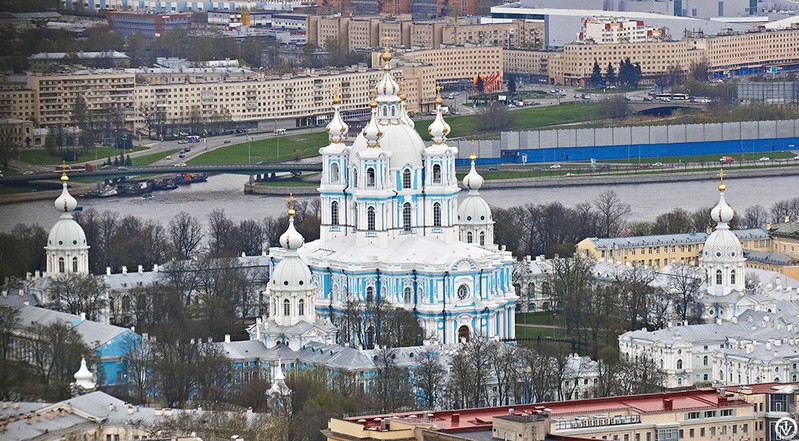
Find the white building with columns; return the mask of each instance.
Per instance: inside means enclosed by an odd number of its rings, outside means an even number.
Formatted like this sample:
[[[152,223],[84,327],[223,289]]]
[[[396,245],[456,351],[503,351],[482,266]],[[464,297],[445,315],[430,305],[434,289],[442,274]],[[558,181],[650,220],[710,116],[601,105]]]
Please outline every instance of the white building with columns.
[[[46,249],[46,273],[52,277],[60,275],[75,274],[87,275],[89,271],[89,249],[84,231],[80,225],[75,221],[72,215],[77,206],[77,200],[68,192],[68,183],[69,179],[65,171],[61,175],[62,193],[54,202],[55,209],[62,214],[49,233]]]
[[[322,209],[320,238],[296,250],[309,267],[318,290],[315,305],[317,316],[332,320],[341,313],[348,301],[359,301],[368,306],[371,302],[386,302],[413,312],[425,331],[425,341],[429,343],[452,344],[472,338],[514,338],[514,311],[517,298],[511,283],[512,255],[493,244],[493,223],[490,210],[478,193],[482,181],[473,166],[463,185],[471,190],[462,203],[458,201],[459,188],[455,173],[456,148],[446,144],[450,128],[444,119],[439,97],[435,119],[428,129],[433,141],[428,146],[420,137],[406,111],[405,95],[393,78],[390,66],[391,55],[387,52],[383,55],[384,75],[376,86],[370,121],[351,144],[344,142],[349,129],[339,114],[340,99],[334,101],[335,112],[328,126],[329,144],[321,149],[323,171],[319,189]],[[286,258],[286,248],[274,248],[269,252],[275,263]],[[366,347],[374,330],[367,329]]]

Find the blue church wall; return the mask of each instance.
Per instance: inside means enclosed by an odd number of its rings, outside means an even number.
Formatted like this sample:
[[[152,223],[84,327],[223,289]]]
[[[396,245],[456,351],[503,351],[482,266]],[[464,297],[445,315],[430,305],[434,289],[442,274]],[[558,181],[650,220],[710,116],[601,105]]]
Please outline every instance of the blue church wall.
[[[767,152],[790,150],[794,148],[789,146],[799,143],[799,138],[769,138],[765,139],[734,140],[699,142],[644,144],[614,145],[583,147],[553,147],[534,149],[502,150],[501,163],[522,163],[522,155],[527,155],[527,163],[546,162],[577,161],[619,159],[657,158],[662,157],[713,154],[729,154],[742,155]],[[483,162],[483,158],[479,158],[475,161],[484,165],[491,162]]]

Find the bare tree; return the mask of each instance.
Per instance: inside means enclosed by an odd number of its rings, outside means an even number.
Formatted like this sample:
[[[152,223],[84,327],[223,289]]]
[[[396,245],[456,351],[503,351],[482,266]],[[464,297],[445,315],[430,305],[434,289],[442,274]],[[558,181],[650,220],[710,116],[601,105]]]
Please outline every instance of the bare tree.
[[[414,386],[418,390],[417,401],[429,409],[434,409],[440,405],[444,381],[446,377],[444,368],[438,360],[438,354],[430,351],[426,351],[421,354],[421,359],[413,370]]]
[[[0,399],[6,400],[13,397],[12,392],[14,385],[18,382],[21,371],[11,359],[11,352],[14,346],[12,340],[14,331],[19,325],[19,309],[5,305],[0,307]]]
[[[155,361],[155,352],[153,346],[149,340],[140,341],[136,338],[132,337],[128,337],[124,343],[126,351],[124,358],[127,364],[128,383],[131,396],[135,397],[140,403],[146,402],[148,396],[152,391],[155,385],[153,379],[153,372]]]
[[[489,344],[488,354],[490,367],[497,384],[497,401],[499,405],[506,405],[510,404],[510,398],[516,379],[516,364],[517,352],[516,347],[497,342],[493,342]]]
[[[757,204],[747,208],[741,220],[742,227],[747,229],[764,227],[768,222],[769,216],[767,210],[761,205]]]
[[[94,352],[82,340],[75,329],[65,322],[57,321],[47,325],[33,325],[27,329],[30,338],[25,342],[33,371],[40,380],[40,384],[44,389],[44,395],[52,398],[63,399],[69,397],[69,385],[73,379],[73,374],[79,369],[82,355],[91,364],[95,359]],[[97,373],[98,377],[102,375],[101,371]]]
[[[73,273],[52,278],[47,290],[47,294],[55,305],[66,312],[73,314],[85,313],[87,319],[97,321],[101,312],[105,306],[104,296],[108,288],[102,279],[91,275]]]
[[[203,238],[202,227],[198,219],[185,212],[181,211],[170,220],[168,229],[170,241],[175,252],[176,259],[190,259],[198,251]]]
[[[624,218],[632,211],[628,204],[623,203],[614,190],[607,190],[599,195],[594,201],[594,205],[599,213],[599,232],[604,237],[616,237],[622,230]]]
[[[379,411],[381,413],[391,412],[411,407],[414,401],[410,388],[410,384],[408,380],[408,373],[399,367],[396,362],[397,350],[389,348],[376,351],[375,356],[375,363],[377,371],[377,377],[374,384],[374,393]]]
[[[668,275],[669,281],[668,288],[673,300],[674,312],[681,322],[687,322],[692,324],[701,323],[701,312],[698,308],[698,298],[699,290],[702,284],[703,271],[698,267],[687,265],[673,265],[672,270]]]
[[[650,268],[645,268],[641,265],[633,265],[629,267],[622,268],[614,275],[614,287],[617,291],[619,299],[626,308],[628,317],[627,320],[629,329],[635,330],[639,328],[639,324],[644,324],[648,323],[650,313],[653,306],[655,289],[651,286],[651,282],[656,278],[657,273]]]
[[[210,257],[230,257],[238,254],[234,248],[235,244],[235,225],[226,215],[223,209],[215,209],[208,215],[208,229],[209,251]]]

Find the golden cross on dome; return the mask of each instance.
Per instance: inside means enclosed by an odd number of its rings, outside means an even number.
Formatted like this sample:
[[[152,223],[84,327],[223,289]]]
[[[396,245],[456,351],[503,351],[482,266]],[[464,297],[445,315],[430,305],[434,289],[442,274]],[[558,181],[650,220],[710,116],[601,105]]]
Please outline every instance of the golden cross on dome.
[[[440,93],[440,91],[444,89],[443,88],[440,83],[436,83],[436,88],[435,86],[437,93],[441,94]]]
[[[726,185],[724,184],[724,180],[723,180],[726,175],[727,174],[721,168],[720,171],[717,175],[720,179],[720,183],[719,184],[718,189],[720,192],[724,192],[726,188]]]
[[[69,179],[66,173],[66,171],[68,168],[68,167],[65,161],[62,161],[62,163],[60,166],[60,167],[62,170],[61,181],[66,181]]]
[[[287,199],[289,207],[288,212],[289,217],[293,218],[295,214],[294,204],[295,200],[294,196],[293,198],[293,193],[290,193],[290,195],[288,199]]]

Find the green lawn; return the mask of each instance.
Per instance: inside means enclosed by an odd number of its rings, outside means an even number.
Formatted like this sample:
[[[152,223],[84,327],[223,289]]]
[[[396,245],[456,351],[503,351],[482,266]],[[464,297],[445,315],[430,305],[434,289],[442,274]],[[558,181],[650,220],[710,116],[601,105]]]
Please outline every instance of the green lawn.
[[[317,156],[320,148],[328,144],[328,138],[325,130],[321,132],[293,135],[271,138],[249,142],[242,138],[242,143],[229,145],[201,155],[187,162],[195,165],[206,164],[218,164],[222,163],[239,164],[256,163],[260,161],[283,161],[305,157]]]
[[[519,324],[545,325],[550,326],[557,325],[556,320],[557,320],[555,312],[551,311],[546,311],[542,312],[516,313],[516,323]]]
[[[33,165],[56,165],[61,164],[62,160],[59,156],[51,156],[46,153],[44,149],[37,149],[35,150],[24,150],[20,151],[17,159],[23,162]],[[90,147],[86,152],[81,148],[77,148],[77,152],[79,156],[77,161],[68,163],[68,164],[81,163],[109,157],[119,156],[120,150],[109,147]],[[149,148],[141,146],[135,146],[130,150],[123,150],[124,154],[146,150]]]
[[[749,161],[758,159],[762,157],[767,157],[771,159],[789,159],[796,156],[789,151],[773,151],[771,152],[757,152],[733,153],[700,155],[665,157],[659,157],[641,158],[641,162],[651,163],[656,162],[660,162],[665,164],[670,163],[695,162],[705,162],[720,163],[719,160],[722,156],[729,156],[733,158],[737,161],[745,160]],[[627,159],[618,159],[614,160],[604,160],[600,162],[615,163],[628,163]],[[629,162],[637,164],[638,158],[631,158]],[[726,166],[734,166],[736,162],[726,164]]]
[[[173,155],[173,160],[177,160],[177,153],[183,149],[174,149],[162,152],[136,157],[131,158],[133,166],[144,166],[149,165],[155,162],[164,158],[169,155]]]

